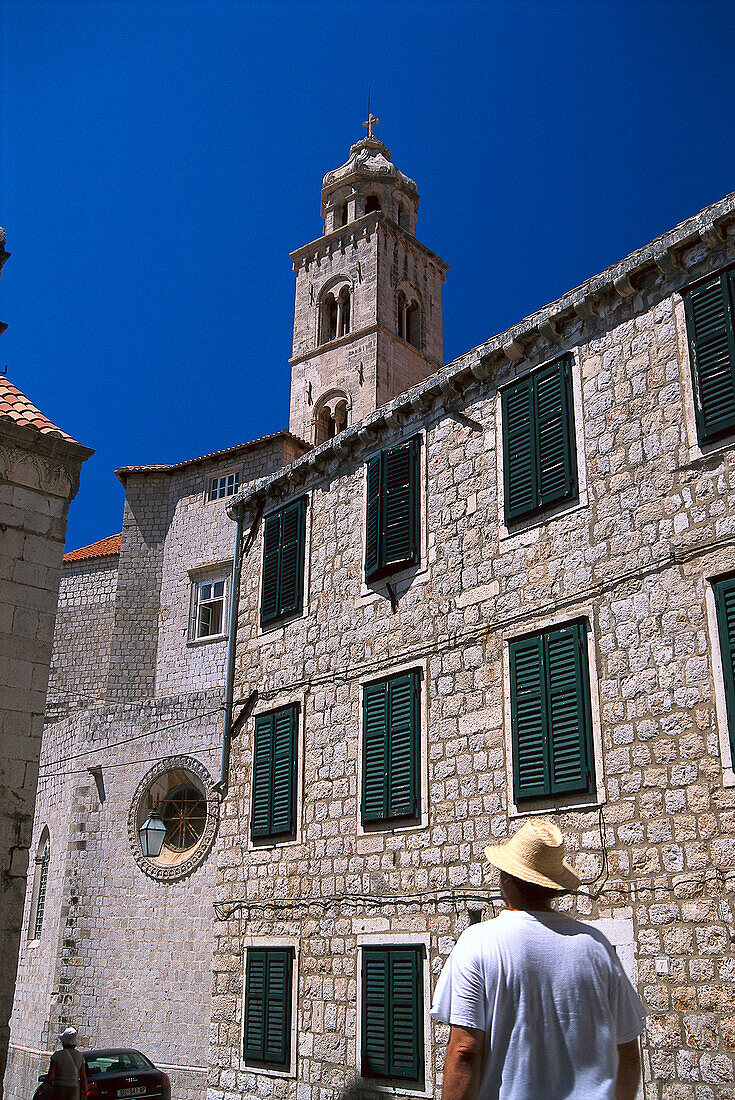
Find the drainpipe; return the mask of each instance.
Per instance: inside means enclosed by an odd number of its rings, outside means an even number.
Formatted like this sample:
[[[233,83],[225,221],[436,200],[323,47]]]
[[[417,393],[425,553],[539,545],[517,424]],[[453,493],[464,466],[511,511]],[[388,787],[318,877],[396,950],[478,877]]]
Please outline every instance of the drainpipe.
[[[239,506],[236,512],[236,533],[231,582],[227,660],[226,673],[220,781],[213,788],[220,796],[223,801],[228,791],[230,752],[231,748],[236,639],[239,603],[240,580],[242,553],[243,509]]]

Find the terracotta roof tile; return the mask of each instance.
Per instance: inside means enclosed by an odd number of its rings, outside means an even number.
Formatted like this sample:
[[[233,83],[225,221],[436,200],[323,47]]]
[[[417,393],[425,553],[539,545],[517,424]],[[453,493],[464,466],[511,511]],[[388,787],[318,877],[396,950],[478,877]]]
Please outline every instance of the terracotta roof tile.
[[[121,542],[121,534],[119,533],[99,540],[87,546],[66,553],[63,558],[63,562],[73,562],[113,556],[119,553]]]
[[[72,443],[77,443],[74,439],[56,426],[34,406],[26,396],[8,379],[0,376],[0,419],[9,420],[19,425],[33,429],[42,434],[58,437]]]

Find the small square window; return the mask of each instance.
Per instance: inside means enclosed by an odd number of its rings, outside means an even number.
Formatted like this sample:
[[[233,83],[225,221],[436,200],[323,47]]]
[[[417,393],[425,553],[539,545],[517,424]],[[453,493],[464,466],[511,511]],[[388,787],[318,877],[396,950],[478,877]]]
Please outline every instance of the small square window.
[[[239,491],[240,483],[240,472],[230,472],[232,473],[214,477],[210,479],[207,499],[210,501],[226,498],[234,495]]]
[[[226,580],[222,578],[194,581],[192,595],[192,610],[189,637],[193,640],[222,635],[225,629]]]

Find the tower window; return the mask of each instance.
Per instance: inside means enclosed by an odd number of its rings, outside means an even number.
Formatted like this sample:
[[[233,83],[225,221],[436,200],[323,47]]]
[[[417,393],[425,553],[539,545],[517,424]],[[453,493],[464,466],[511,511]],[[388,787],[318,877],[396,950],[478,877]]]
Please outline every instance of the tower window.
[[[29,926],[29,939],[39,940],[42,932],[45,908],[47,882],[50,859],[50,841],[48,829],[44,827],[36,854],[32,905]]]
[[[348,222],[348,208],[346,202],[337,208],[336,217],[336,223],[338,227],[346,226]]]
[[[366,197],[365,208],[365,214],[369,214],[381,210],[381,206],[378,196],[370,195]]]
[[[320,329],[319,342],[322,344],[349,334],[351,325],[351,296],[349,286],[344,285],[336,296],[331,292],[327,293],[322,300],[320,307]]]
[[[348,417],[348,403],[344,394],[337,393],[324,400],[318,406],[314,421],[315,427],[315,445],[322,443],[340,433],[347,427]]]
[[[401,290],[398,296],[398,335],[416,348],[420,348],[420,325],[421,315],[419,303],[415,298],[409,300]]]

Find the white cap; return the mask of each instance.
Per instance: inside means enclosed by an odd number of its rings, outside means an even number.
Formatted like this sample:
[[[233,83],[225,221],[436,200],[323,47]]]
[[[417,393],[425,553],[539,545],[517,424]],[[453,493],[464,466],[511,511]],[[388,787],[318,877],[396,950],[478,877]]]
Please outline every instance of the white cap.
[[[63,1046],[76,1046],[77,1042],[77,1030],[73,1027],[68,1027],[60,1034],[59,1039]]]

